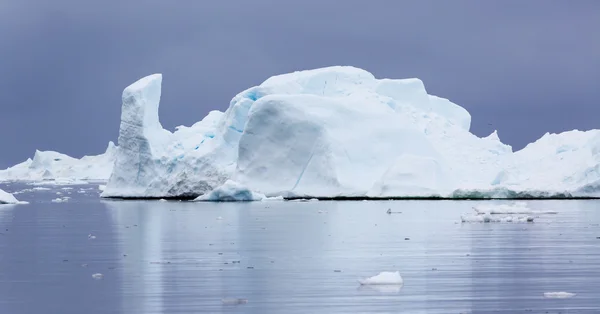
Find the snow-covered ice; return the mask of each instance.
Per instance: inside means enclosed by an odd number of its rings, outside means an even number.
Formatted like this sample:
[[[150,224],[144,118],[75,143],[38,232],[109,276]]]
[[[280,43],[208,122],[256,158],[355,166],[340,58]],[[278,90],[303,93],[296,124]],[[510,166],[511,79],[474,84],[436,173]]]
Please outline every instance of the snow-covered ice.
[[[447,99],[428,94],[420,79],[378,79],[365,70],[346,66],[335,66],[274,76],[235,95],[225,112],[211,111],[205,118],[189,127],[179,126],[172,132],[162,128],[158,115],[163,75],[155,74],[140,79],[123,90],[118,147],[111,144],[105,154],[79,160],[54,152],[36,152],[34,159],[0,172],[0,180],[36,180],[67,178],[71,180],[109,179],[102,197],[161,198],[198,198],[202,200],[254,200],[274,197],[295,198],[332,198],[347,197],[370,198],[422,197],[464,198],[573,197],[600,197],[600,130],[566,132],[546,135],[516,153],[510,146],[502,143],[496,130],[484,138],[470,133],[471,117],[468,111]]]
[[[403,280],[399,272],[397,271],[395,272],[381,272],[377,275],[367,278],[359,280],[360,285],[403,285]]]

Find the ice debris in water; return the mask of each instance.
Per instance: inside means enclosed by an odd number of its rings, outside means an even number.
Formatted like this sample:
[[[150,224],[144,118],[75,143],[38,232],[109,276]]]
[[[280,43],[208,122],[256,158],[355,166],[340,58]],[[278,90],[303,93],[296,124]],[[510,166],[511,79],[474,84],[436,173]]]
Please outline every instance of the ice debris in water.
[[[543,294],[545,298],[552,298],[559,299],[570,298],[576,296],[576,294],[575,293],[563,292],[547,292]]]
[[[88,237],[88,239],[96,239],[96,236],[95,236],[91,234],[89,234]]]
[[[96,273],[92,275],[92,278],[98,280],[103,279],[104,275],[100,273]]]
[[[358,280],[361,285],[403,285],[403,280],[398,271],[395,272],[380,272],[378,275],[364,279]]]
[[[535,217],[529,216],[504,216],[500,217],[492,215],[488,213],[487,214],[465,215],[461,216],[461,220],[464,224],[465,222],[476,223],[512,223],[512,222],[516,223],[533,222]]]
[[[98,188],[100,191],[104,191],[106,189],[106,185],[99,185]]]
[[[60,203],[69,202],[67,201],[71,198],[69,197],[64,197],[60,198],[61,197],[51,200],[51,202],[56,203]]]
[[[481,205],[472,207],[477,214],[490,214],[494,215],[499,214],[512,214],[510,215],[519,214],[526,214],[530,215],[539,214],[557,214],[557,211],[534,211],[528,207],[527,203],[523,202],[516,202],[511,204],[489,205]]]
[[[534,222],[534,217],[529,215],[535,213],[556,213],[554,212],[535,212],[528,208],[526,203],[521,202],[519,203],[515,203],[511,205],[504,204],[500,205],[486,205],[474,207],[475,215],[461,215],[461,220],[464,224],[466,222],[475,223],[515,223]]]

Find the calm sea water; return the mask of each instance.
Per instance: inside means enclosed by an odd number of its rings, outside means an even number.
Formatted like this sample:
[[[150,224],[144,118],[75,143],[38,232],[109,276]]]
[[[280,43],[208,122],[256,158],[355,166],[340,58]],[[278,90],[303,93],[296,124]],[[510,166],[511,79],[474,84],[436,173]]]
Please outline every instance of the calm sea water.
[[[543,215],[530,224],[461,224],[459,215],[470,212],[477,202],[427,201],[361,202],[265,202],[228,204],[148,201],[108,201],[99,199],[97,185],[54,187],[50,190],[25,192],[15,196],[31,204],[0,207],[0,313],[14,314],[27,313],[433,313],[600,313],[600,201],[530,201],[531,208],[558,211],[558,215]],[[397,269],[406,283],[400,288],[361,287],[356,280]],[[543,292],[576,292],[576,297],[566,299],[544,299]],[[229,305],[221,301],[228,298],[247,298],[247,304]],[[34,187],[21,185],[2,185],[3,189],[13,192]],[[72,197],[67,203],[51,203],[52,199],[64,196]],[[97,273],[104,274],[100,281],[91,277]],[[403,213],[387,215],[387,208]]]

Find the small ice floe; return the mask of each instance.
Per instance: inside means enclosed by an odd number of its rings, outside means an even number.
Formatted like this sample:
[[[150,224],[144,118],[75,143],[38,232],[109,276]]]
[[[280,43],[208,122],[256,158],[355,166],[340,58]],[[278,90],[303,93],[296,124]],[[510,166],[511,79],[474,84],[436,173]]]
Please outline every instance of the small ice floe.
[[[35,187],[30,190],[37,191],[47,191],[51,190],[50,188],[40,187]]]
[[[237,305],[249,303],[247,299],[239,298],[225,298],[221,300],[224,305]]]
[[[358,280],[361,285],[403,285],[403,280],[398,271],[394,272],[381,272],[377,275],[372,277],[367,278]]]
[[[97,238],[95,237],[97,236],[90,234],[89,234],[88,237],[88,239],[92,240]]]
[[[100,191],[104,191],[106,189],[106,185],[99,185],[98,188]]]
[[[92,278],[98,280],[99,280],[103,279],[104,275],[100,273],[96,273],[92,275]]]
[[[479,214],[475,215],[462,215],[460,220],[464,223],[520,223],[533,222],[535,217],[529,216],[506,216],[500,217],[489,214]]]
[[[535,211],[528,207],[526,202],[515,202],[511,204],[489,205],[481,205],[473,207],[474,211],[478,214],[504,215],[509,215],[524,214],[529,215],[552,214],[557,214],[557,211]]]
[[[575,293],[563,292],[547,292],[543,294],[545,298],[549,298],[560,299],[571,298],[577,295]]]
[[[222,220],[224,219],[220,216],[215,219],[217,220]]]
[[[56,203],[60,203],[69,202],[67,201],[71,198],[69,197],[61,197],[51,200],[51,202]]]
[[[167,202],[167,200],[166,199],[162,199],[162,198],[157,201],[162,202]]]

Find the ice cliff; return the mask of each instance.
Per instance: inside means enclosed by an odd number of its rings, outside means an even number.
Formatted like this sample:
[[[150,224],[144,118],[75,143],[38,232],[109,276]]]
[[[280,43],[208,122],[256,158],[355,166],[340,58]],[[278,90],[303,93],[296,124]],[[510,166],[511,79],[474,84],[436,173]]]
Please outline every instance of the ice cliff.
[[[123,103],[116,161],[103,197],[136,197],[147,198],[180,197],[192,198],[212,192],[225,190],[232,195],[231,186],[241,186],[246,194],[252,192],[267,196],[302,197],[460,197],[567,196],[596,196],[600,186],[600,139],[597,131],[548,134],[520,151],[513,153],[511,147],[502,143],[496,132],[482,139],[469,132],[471,116],[465,109],[446,99],[428,94],[421,80],[415,79],[376,79],[371,73],[358,68],[337,66],[275,76],[236,95],[225,112],[212,111],[201,121],[189,127],[178,127],[173,133],[163,129],[158,116],[162,78],[160,74],[148,76],[127,87],[123,93]],[[227,187],[220,187],[230,180]]]

